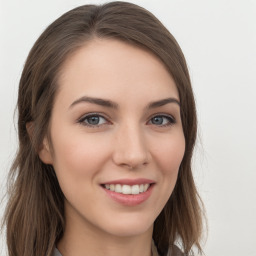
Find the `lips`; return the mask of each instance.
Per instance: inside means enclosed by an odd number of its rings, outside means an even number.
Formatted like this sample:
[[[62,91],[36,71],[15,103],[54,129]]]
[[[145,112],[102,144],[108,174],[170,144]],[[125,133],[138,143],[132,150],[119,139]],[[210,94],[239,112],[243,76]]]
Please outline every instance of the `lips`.
[[[137,205],[142,203],[148,199],[152,192],[153,186],[155,183],[154,181],[146,179],[141,179],[131,180],[127,179],[125,180],[121,180],[109,181],[101,185],[106,193],[111,198],[115,201],[121,204],[130,206]]]

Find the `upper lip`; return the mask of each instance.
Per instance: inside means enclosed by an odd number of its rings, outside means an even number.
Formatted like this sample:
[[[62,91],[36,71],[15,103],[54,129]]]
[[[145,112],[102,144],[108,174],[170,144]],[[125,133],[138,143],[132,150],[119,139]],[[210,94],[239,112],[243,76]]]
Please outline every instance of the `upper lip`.
[[[155,183],[155,181],[148,179],[142,178],[138,178],[140,179],[121,179],[109,181],[102,183],[102,185],[105,184],[113,184],[128,185],[145,184],[150,184]]]

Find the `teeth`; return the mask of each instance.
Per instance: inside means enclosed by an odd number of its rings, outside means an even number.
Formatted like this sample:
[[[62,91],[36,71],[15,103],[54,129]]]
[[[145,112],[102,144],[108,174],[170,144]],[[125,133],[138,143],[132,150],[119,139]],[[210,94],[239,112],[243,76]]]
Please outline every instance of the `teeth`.
[[[139,194],[139,185],[135,185],[133,186],[132,187],[132,194]]]
[[[115,185],[115,192],[120,193],[122,192],[122,186],[120,184],[116,184],[118,185]]]
[[[117,192],[115,193],[129,194],[138,195],[136,194],[142,193],[147,191],[150,185],[151,184],[138,184],[130,186],[130,185],[112,184],[104,184],[104,187],[109,190],[112,191]]]
[[[144,191],[147,191],[148,187],[149,189],[149,184],[144,184]]]
[[[132,188],[131,186],[127,185],[123,185],[122,188],[122,193],[125,194],[131,194]]]

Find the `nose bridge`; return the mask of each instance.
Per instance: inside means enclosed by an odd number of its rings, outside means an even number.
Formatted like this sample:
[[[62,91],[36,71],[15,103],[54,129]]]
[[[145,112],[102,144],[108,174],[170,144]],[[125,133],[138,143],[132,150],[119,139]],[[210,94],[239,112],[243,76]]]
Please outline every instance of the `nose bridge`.
[[[114,160],[116,164],[126,166],[130,168],[135,168],[147,164],[149,160],[149,154],[146,141],[145,135],[142,128],[139,124],[130,123],[126,124],[120,125],[116,135],[115,146],[114,156]]]

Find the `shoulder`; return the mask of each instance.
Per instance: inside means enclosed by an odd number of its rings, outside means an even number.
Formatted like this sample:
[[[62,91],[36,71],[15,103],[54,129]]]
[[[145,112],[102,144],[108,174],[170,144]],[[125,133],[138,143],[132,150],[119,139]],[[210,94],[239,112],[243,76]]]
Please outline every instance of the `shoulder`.
[[[185,255],[175,244],[172,249],[169,250],[168,255],[169,256],[185,256]]]
[[[55,248],[53,253],[52,256],[62,256],[60,252],[59,252],[57,248]]]
[[[185,254],[175,245],[173,245],[168,251],[167,256],[185,256]],[[158,251],[156,246],[155,245],[154,240],[152,240],[152,245],[151,249],[152,253],[152,256],[160,256],[159,252]]]

